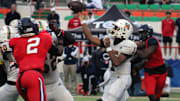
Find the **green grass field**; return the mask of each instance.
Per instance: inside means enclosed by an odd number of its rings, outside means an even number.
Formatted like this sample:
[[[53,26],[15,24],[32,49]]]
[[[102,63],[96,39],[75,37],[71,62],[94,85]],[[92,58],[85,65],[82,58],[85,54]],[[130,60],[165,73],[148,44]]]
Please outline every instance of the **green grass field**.
[[[99,96],[74,96],[75,101],[95,101],[101,97]],[[171,93],[170,97],[168,98],[162,98],[161,101],[180,101],[180,93]],[[130,101],[149,101],[147,97],[131,97],[127,100]],[[23,101],[22,97],[21,99],[20,97],[18,101]]]

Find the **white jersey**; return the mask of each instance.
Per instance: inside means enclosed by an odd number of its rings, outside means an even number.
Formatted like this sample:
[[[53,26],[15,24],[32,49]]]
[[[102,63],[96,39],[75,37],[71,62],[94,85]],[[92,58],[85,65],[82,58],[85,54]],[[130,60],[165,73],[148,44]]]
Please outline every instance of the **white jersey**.
[[[119,56],[120,54],[133,55],[136,51],[137,47],[135,43],[133,41],[129,40],[124,40],[121,42],[115,45],[114,44],[114,39],[110,37],[110,46],[113,50],[117,52],[116,56]],[[128,74],[130,74],[131,70],[131,64],[130,62],[131,58],[130,58],[125,61],[125,62],[118,66],[114,68],[116,73],[119,75]]]
[[[127,91],[131,84],[131,75],[130,77],[131,68],[130,59],[132,58],[130,58],[128,59],[118,66],[117,67],[113,66],[115,70],[115,72],[110,70],[111,69],[107,69],[104,75],[104,80],[106,81],[102,84],[100,85],[105,85],[104,90],[104,92],[102,98],[103,101],[126,101],[128,96]],[[110,47],[111,47],[114,52],[115,50],[115,55],[118,56],[121,54],[129,55],[129,56],[133,55],[136,51],[137,47],[135,43],[129,40],[124,40],[121,42],[115,45],[114,44],[114,39],[108,36],[104,38],[110,38]]]

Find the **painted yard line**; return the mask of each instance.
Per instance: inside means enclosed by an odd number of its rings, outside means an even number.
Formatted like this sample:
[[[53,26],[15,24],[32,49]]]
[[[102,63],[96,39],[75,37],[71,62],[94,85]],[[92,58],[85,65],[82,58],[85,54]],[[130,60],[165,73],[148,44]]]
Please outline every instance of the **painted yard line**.
[[[85,97],[89,98],[93,97],[96,98],[100,98],[102,96],[72,96],[75,97]],[[130,97],[130,99],[147,99],[149,97]],[[180,98],[173,98],[171,97],[167,98],[163,97],[160,99],[164,99],[167,100],[165,99],[169,100],[171,99],[174,100],[180,100]]]

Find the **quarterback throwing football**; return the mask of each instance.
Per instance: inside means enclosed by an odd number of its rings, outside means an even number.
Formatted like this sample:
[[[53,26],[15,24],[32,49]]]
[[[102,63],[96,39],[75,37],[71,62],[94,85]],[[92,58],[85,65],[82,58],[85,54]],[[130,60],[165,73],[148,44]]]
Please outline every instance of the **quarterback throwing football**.
[[[131,70],[130,57],[136,52],[137,46],[134,42],[128,39],[130,35],[133,31],[133,27],[129,21],[123,19],[119,19],[113,23],[114,27],[115,28],[109,29],[107,29],[107,34],[108,34],[104,39],[100,39],[92,36],[92,35],[84,21],[82,23],[83,30],[85,34],[86,38],[95,44],[102,47],[105,47],[109,55],[112,62],[112,67],[111,67],[105,72],[104,77],[105,82],[102,84],[105,86],[104,91],[104,93],[101,99],[97,101],[126,101],[127,94],[127,90],[131,84],[131,79],[130,72]]]

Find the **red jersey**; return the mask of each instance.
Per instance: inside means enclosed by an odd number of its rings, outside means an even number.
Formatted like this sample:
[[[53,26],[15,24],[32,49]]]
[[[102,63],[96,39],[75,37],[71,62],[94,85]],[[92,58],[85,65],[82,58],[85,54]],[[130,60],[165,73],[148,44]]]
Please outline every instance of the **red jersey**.
[[[68,29],[73,29],[78,27],[81,26],[81,23],[79,18],[74,18],[70,19],[70,20],[68,24]]]
[[[175,23],[174,23],[173,19],[167,19],[169,20],[165,19],[162,21],[162,36],[171,37],[173,36],[174,31],[175,27]]]
[[[151,45],[158,45],[158,47],[154,53],[149,57],[147,62],[145,62],[145,68],[148,68],[149,69],[158,67],[164,64],[164,60],[163,59],[160,45],[159,40],[154,37],[150,37],[152,38],[148,38],[146,41],[146,48]]]
[[[21,37],[17,38],[12,38],[9,42],[10,47],[14,48],[13,49],[13,54],[20,69],[20,72],[25,70],[36,69],[41,69],[39,70],[44,71],[44,66],[45,58],[49,50],[52,45],[52,38],[51,36],[48,32],[44,31],[43,31],[38,34],[39,35],[33,35],[35,36],[25,38]]]

